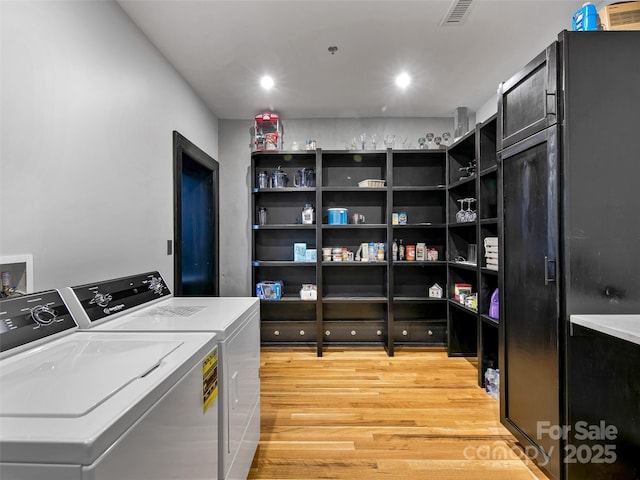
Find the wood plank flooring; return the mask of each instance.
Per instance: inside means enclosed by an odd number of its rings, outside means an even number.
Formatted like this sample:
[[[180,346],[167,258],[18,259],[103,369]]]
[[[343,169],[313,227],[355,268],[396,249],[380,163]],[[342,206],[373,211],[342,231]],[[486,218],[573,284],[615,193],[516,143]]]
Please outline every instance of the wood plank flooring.
[[[248,477],[255,480],[286,479],[308,480],[325,479],[385,479],[546,480],[546,476],[519,453],[514,439],[500,423],[498,403],[477,386],[475,359],[451,358],[442,349],[397,349],[395,357],[388,357],[383,349],[352,348],[346,349],[328,348],[319,359],[312,348],[263,348],[261,354],[261,440]]]

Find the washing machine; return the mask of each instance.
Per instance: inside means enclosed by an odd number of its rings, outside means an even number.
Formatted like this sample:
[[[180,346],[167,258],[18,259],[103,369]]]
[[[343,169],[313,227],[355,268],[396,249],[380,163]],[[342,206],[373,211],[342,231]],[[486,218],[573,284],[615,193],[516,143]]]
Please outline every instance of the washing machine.
[[[217,345],[215,335],[191,332],[159,333],[152,332],[123,334],[85,331],[81,333],[58,291],[53,290],[0,301],[0,479],[5,480],[107,480],[210,479],[218,477],[218,434]]]
[[[62,289],[61,293],[69,306],[81,329],[89,329],[95,332],[139,332],[143,331],[166,332],[213,332],[217,335],[220,371],[219,388],[220,392],[219,413],[220,436],[219,441],[219,478],[226,480],[246,480],[256,451],[260,435],[260,325],[259,300],[254,297],[173,297],[159,272],[155,271],[122,278]]]

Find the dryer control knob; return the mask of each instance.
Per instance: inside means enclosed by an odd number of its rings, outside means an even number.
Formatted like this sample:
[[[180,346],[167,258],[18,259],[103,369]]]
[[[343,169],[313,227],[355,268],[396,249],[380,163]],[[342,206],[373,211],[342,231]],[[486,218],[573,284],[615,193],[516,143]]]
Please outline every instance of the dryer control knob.
[[[104,294],[99,292],[96,292],[94,296],[90,302],[88,303],[92,304],[96,304],[101,307],[106,307],[112,299],[112,295],[108,293]]]
[[[154,293],[158,295],[161,295],[163,291],[164,287],[163,283],[161,278],[157,277],[151,277],[148,288]]]
[[[39,325],[45,326],[51,324],[56,318],[56,314],[54,310],[47,306],[39,305],[32,308],[30,312],[33,320]]]

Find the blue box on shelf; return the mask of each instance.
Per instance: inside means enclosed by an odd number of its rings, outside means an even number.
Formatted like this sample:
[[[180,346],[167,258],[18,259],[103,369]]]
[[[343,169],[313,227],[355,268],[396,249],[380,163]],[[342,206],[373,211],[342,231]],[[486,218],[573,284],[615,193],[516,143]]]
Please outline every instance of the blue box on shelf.
[[[264,281],[256,283],[256,296],[263,300],[279,300],[282,298],[283,286],[283,282],[279,280],[274,281]]]
[[[294,248],[293,246],[294,254],[293,256],[294,262],[305,262],[306,260],[306,254],[307,248],[306,243],[294,243]]]

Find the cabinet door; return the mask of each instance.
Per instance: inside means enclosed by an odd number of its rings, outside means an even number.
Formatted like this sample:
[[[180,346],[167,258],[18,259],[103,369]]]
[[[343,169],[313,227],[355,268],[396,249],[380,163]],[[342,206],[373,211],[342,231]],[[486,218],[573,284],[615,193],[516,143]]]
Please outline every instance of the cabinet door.
[[[536,57],[519,72],[498,87],[498,150],[508,147],[556,123],[558,111],[558,99],[556,94],[557,78],[557,42],[554,42]]]
[[[548,427],[561,425],[560,396],[559,309],[556,265],[558,237],[557,160],[557,126],[553,126],[501,152],[498,157],[502,178],[501,212],[503,216],[502,230],[500,286],[500,326],[502,333],[500,349],[501,389],[501,420],[525,447],[526,454],[558,479],[562,454],[560,439],[550,437]]]

